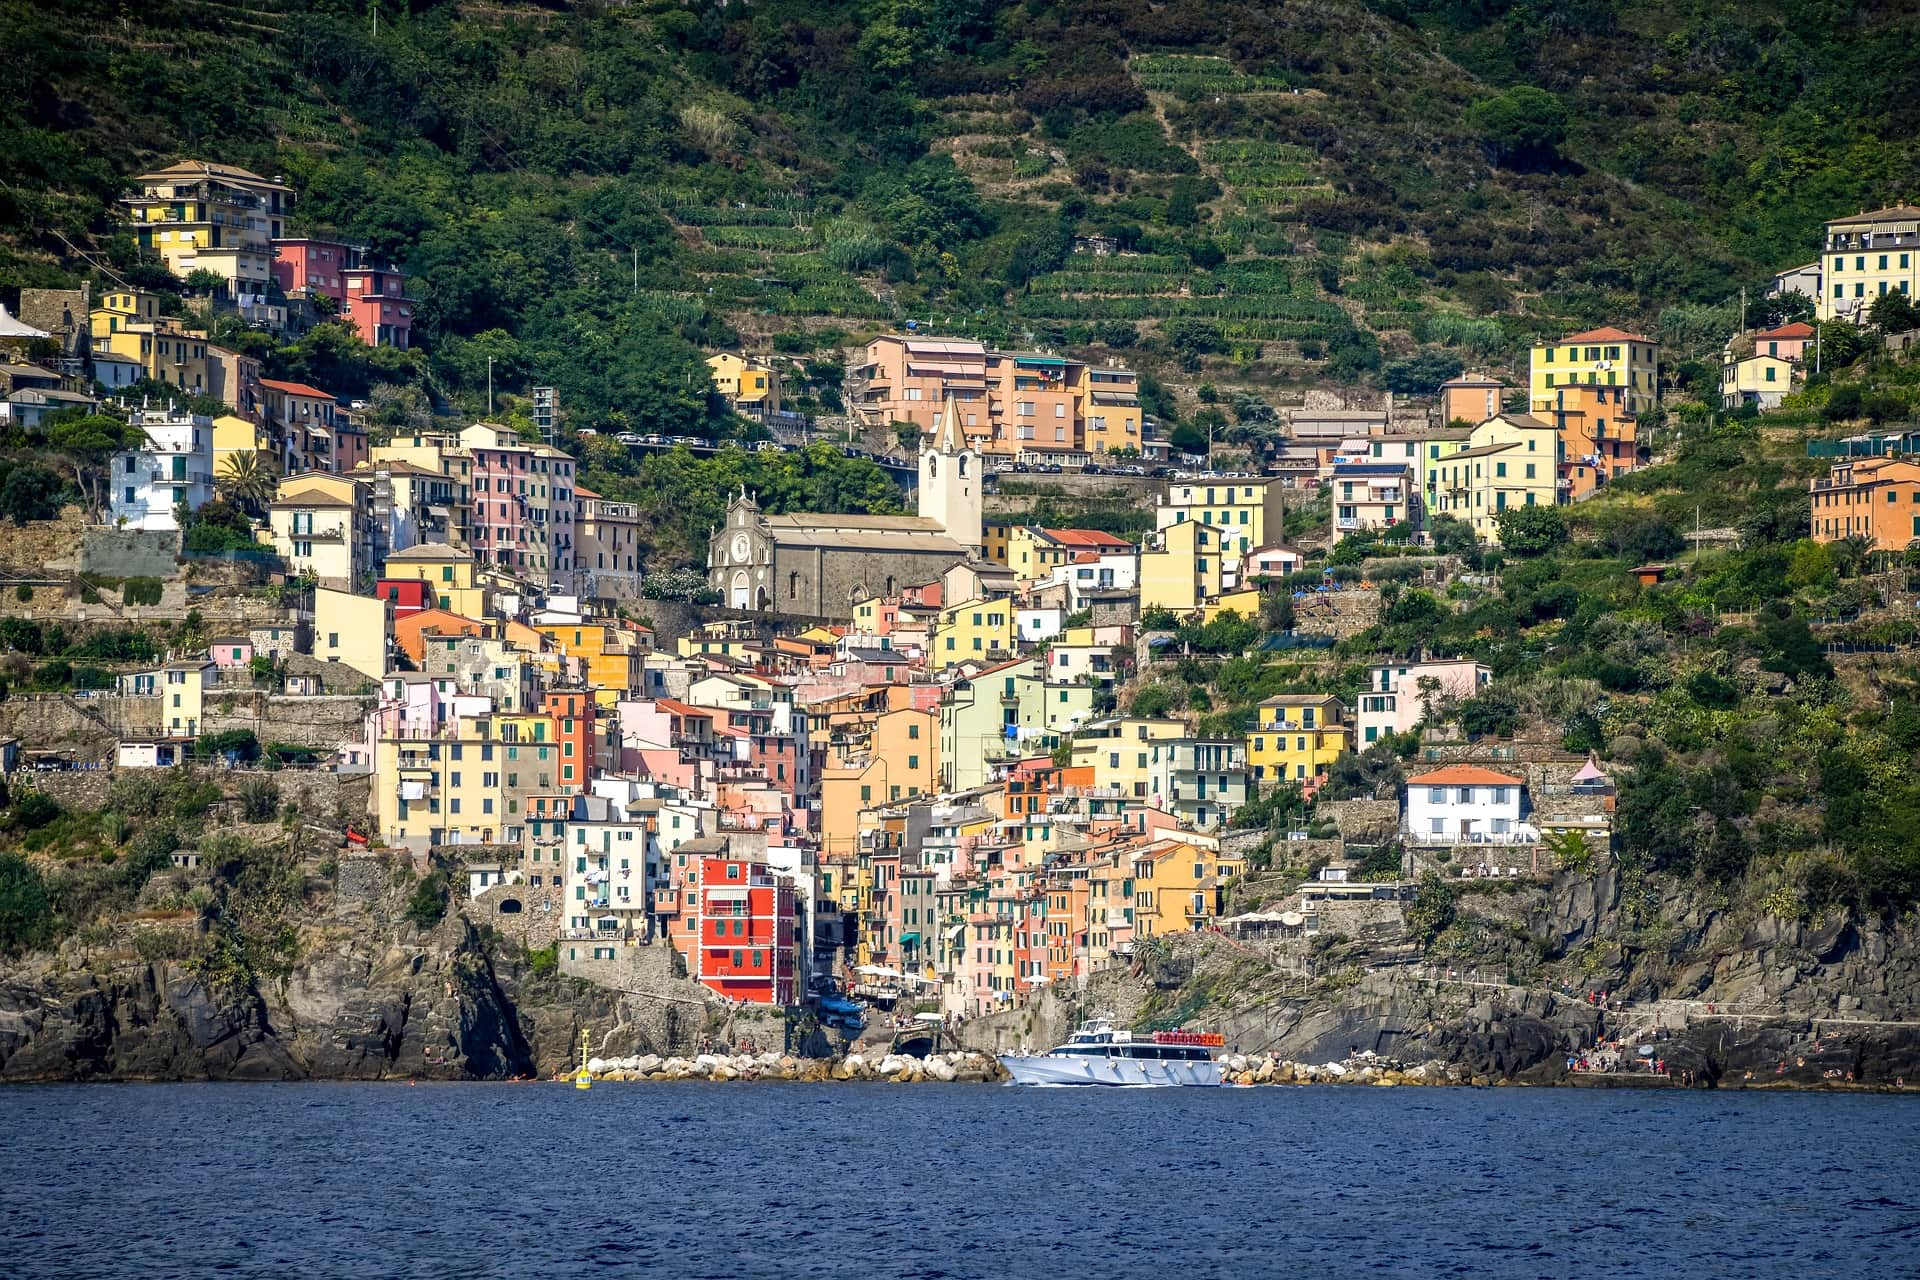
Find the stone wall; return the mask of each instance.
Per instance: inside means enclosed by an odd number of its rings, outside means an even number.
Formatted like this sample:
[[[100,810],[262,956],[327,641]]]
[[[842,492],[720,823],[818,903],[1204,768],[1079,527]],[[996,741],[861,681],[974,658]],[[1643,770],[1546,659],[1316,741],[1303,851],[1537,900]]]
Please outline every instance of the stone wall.
[[[564,925],[564,888],[560,885],[536,885],[520,882],[489,887],[466,905],[465,914],[476,923],[489,925],[502,935],[512,938],[529,950],[545,948],[557,941]]]
[[[332,750],[342,743],[363,739],[365,715],[373,708],[374,698],[348,695],[334,696],[296,697],[273,694],[260,690],[243,689],[212,693],[205,699],[202,733],[212,734],[236,730],[252,730],[261,744],[284,742]]]
[[[8,521],[0,521],[0,564],[9,576],[23,576],[38,579],[67,577],[78,567],[77,552],[87,525],[84,509],[77,505],[67,505],[55,520],[30,522],[19,527]],[[12,608],[16,602],[9,600],[8,607]]]
[[[84,759],[111,759],[113,744],[121,737],[154,736],[160,731],[162,718],[161,700],[158,696],[137,697],[114,694],[98,694],[77,698],[69,694],[15,694],[0,703],[0,736],[16,736],[26,749],[73,750]]]
[[[100,576],[170,578],[178,572],[177,558],[180,552],[180,536],[178,532],[144,531],[95,526],[84,529],[80,544],[79,567],[83,573]]]
[[[225,796],[236,796],[243,784],[256,779],[271,780],[278,789],[283,803],[295,806],[304,817],[332,822],[359,818],[366,813],[371,783],[367,776],[344,776],[321,770],[197,769],[194,776],[218,785]],[[177,771],[100,769],[30,774],[33,787],[71,809],[86,810],[104,807],[114,780],[122,777],[153,781],[156,785],[181,775]]]
[[[672,948],[664,943],[616,945],[613,960],[591,960],[591,940],[559,942],[561,972],[619,994],[619,1020],[591,1050],[604,1056],[644,1053],[672,1054],[705,1051],[709,1044],[732,1046],[748,1039],[760,1050],[781,1048],[786,1024],[781,1008],[729,1004],[694,981],[675,976]]]

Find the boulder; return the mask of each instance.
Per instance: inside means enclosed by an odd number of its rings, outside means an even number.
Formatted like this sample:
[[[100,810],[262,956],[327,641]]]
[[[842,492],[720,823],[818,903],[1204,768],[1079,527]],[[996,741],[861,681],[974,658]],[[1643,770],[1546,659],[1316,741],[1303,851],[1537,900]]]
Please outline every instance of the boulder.
[[[956,1067],[944,1058],[936,1057],[928,1060],[926,1064],[926,1075],[933,1080],[944,1082],[951,1082],[955,1080],[958,1074]]]

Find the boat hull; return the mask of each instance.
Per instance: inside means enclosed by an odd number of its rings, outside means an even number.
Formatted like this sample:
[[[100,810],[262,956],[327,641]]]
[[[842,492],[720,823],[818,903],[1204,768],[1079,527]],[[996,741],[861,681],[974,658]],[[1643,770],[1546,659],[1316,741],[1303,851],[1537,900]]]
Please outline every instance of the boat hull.
[[[1003,1055],[998,1059],[1011,1077],[1009,1084],[1043,1086],[1088,1085],[1111,1087],[1216,1087],[1222,1084],[1221,1068],[1216,1061],[1179,1061],[1147,1060],[1113,1057],[1032,1055]]]

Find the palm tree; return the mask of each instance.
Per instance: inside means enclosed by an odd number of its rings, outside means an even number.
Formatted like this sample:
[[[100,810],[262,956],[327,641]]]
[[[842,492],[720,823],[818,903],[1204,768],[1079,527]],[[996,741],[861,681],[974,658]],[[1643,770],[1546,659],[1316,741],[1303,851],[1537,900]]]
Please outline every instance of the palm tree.
[[[255,514],[270,501],[276,492],[277,480],[270,466],[258,451],[241,451],[229,455],[217,480],[217,484],[229,501]]]

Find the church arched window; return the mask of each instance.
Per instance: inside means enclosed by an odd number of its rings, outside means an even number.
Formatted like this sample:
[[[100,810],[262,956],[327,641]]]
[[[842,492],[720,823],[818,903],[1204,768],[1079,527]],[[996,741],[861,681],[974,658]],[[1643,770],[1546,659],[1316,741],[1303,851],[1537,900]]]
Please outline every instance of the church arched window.
[[[959,475],[962,479],[967,476],[968,464],[968,457],[963,453],[958,459]]]
[[[788,584],[789,594],[789,600],[797,599],[798,595],[798,589],[799,573],[790,571]]]
[[[928,472],[929,478],[937,478],[938,470],[938,454],[929,454],[928,463]]]
[[[895,579],[893,575],[888,575],[886,579],[884,595],[889,598],[893,597],[895,590]]]

